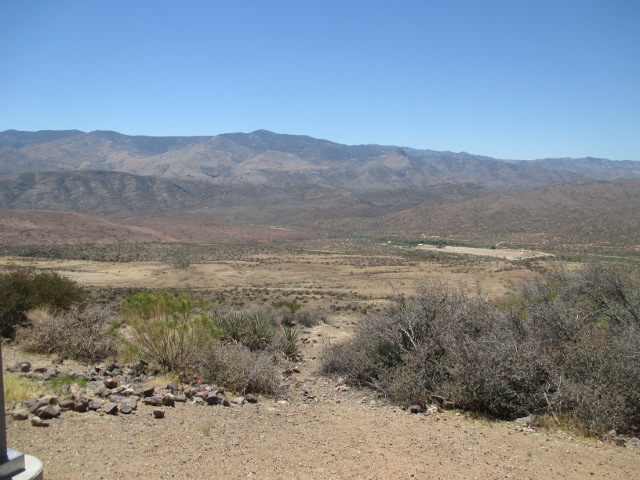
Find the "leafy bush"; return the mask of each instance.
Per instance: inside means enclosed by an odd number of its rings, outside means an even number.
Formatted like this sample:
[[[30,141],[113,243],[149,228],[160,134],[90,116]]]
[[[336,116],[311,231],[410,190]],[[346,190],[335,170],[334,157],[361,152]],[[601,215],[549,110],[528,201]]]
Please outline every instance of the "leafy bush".
[[[29,313],[30,325],[19,328],[17,338],[21,347],[28,352],[47,354],[55,353],[63,357],[85,362],[98,362],[115,354],[117,350],[114,336],[106,333],[111,323],[111,311],[103,307],[93,306],[85,309],[73,307],[70,311],[58,314],[49,314],[46,310],[39,309]]]
[[[138,351],[144,359],[157,363],[165,372],[191,367],[196,364],[199,356],[209,343],[213,339],[221,334],[209,317],[183,293],[176,296],[166,291],[157,294],[142,292],[131,295],[124,299],[121,306],[121,313],[131,328],[133,349]]]
[[[277,392],[279,385],[279,373],[274,356],[264,351],[253,351],[240,343],[226,343],[213,341],[209,346],[200,365],[200,370],[205,380],[243,394],[248,393],[261,393],[272,394]]]
[[[640,431],[640,277],[630,268],[595,264],[571,273],[560,267],[541,280],[524,286],[519,294],[509,301],[496,305],[480,293],[467,291],[464,287],[455,289],[441,283],[423,283],[412,299],[399,298],[385,314],[367,318],[359,326],[354,338],[346,343],[334,345],[325,352],[322,365],[323,372],[342,374],[350,383],[373,387],[394,402],[405,405],[448,399],[462,408],[500,418],[511,419],[529,414],[551,414],[554,418],[565,417],[599,435],[613,429],[623,432]]]
[[[22,268],[0,274],[0,336],[7,338],[13,338],[17,327],[27,323],[26,312],[42,306],[47,306],[52,312],[57,313],[70,309],[72,305],[83,301],[86,295],[84,290],[74,281],[62,276],[56,272],[37,272],[32,269]]]

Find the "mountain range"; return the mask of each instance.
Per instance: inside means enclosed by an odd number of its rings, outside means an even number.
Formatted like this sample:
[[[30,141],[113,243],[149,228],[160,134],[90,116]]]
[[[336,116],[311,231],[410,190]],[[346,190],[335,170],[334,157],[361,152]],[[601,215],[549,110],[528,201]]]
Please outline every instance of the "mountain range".
[[[179,137],[130,136],[108,131],[81,132],[76,130],[27,132],[10,130],[0,133],[0,209],[16,211],[60,211],[81,213],[119,219],[165,216],[215,219],[228,225],[272,225],[318,231],[464,237],[487,241],[533,238],[544,228],[545,241],[552,237],[559,243],[586,239],[579,233],[590,225],[589,241],[604,242],[607,229],[623,230],[624,244],[633,247],[640,208],[640,162],[587,158],[576,159],[502,160],[466,153],[441,152],[394,146],[368,145],[349,146],[305,136],[276,134],[265,130],[209,136]]]

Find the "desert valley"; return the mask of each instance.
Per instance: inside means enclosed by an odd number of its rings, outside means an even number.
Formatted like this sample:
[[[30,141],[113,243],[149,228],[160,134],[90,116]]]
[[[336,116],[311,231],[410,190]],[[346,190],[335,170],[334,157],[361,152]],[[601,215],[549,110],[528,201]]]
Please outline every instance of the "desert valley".
[[[83,291],[83,307],[106,311],[99,335],[114,337],[104,358],[70,354],[51,339],[81,310],[48,311],[43,322],[27,312],[7,330],[14,337],[2,343],[4,368],[57,409],[53,418],[32,421],[43,406],[22,398],[6,403],[8,444],[43,459],[47,478],[200,478],[201,470],[230,478],[636,478],[640,473],[640,392],[619,393],[637,378],[640,301],[640,162],[587,158],[503,160],[478,155],[379,145],[350,146],[304,136],[278,134],[264,130],[199,137],[142,137],[106,131],[10,131],[0,132],[0,266],[6,287],[16,271],[30,279],[54,272]],[[210,335],[217,348],[207,344],[178,366],[137,345],[143,302],[159,302],[177,316],[180,294],[190,300],[182,331]],[[206,362],[259,365],[267,357],[276,374],[267,387],[228,376]],[[256,335],[258,320],[266,343],[248,345],[241,327]],[[492,376],[473,383],[480,373],[464,370],[474,361]],[[76,411],[82,397],[100,404],[92,411]],[[607,372],[613,364],[611,378],[588,378],[587,370]],[[135,393],[138,383],[155,386],[150,395]],[[128,396],[137,396],[135,409],[122,412]],[[197,330],[196,317],[207,321],[207,334]],[[601,348],[612,355],[583,356]]]

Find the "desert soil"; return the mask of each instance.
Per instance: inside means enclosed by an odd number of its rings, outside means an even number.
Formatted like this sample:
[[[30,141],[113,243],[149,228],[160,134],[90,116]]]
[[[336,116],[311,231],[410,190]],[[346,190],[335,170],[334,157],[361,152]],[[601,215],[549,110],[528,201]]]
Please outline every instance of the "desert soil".
[[[60,419],[50,421],[50,427],[32,427],[28,421],[7,420],[8,445],[43,460],[46,479],[197,479],[201,478],[322,479],[399,479],[418,478],[441,479],[541,479],[558,478],[577,479],[594,478],[625,479],[640,478],[640,456],[636,451],[589,439],[578,438],[559,432],[534,431],[512,422],[490,422],[453,411],[442,412],[432,415],[413,415],[397,407],[385,405],[367,390],[347,389],[336,379],[317,375],[318,358],[326,345],[346,339],[352,327],[346,319],[334,318],[331,323],[313,328],[305,333],[304,360],[299,364],[300,372],[282,381],[290,386],[289,393],[279,398],[260,397],[257,404],[235,405],[229,408],[183,404],[167,409],[165,419],[154,419],[149,406],[141,405],[133,414],[112,416],[94,412],[82,413],[65,412]],[[13,347],[4,347],[4,366],[10,365],[26,357]],[[35,366],[51,364],[48,357],[30,359]],[[72,370],[79,367],[66,361],[62,366]]]
[[[467,255],[484,256],[489,257],[502,258],[508,260],[521,260],[537,258],[553,257],[553,255],[543,252],[520,249],[510,249],[498,248],[494,249],[488,248],[464,247],[454,246],[444,246],[440,247],[433,245],[421,245],[416,248],[423,250],[439,251],[449,253],[453,253]]]
[[[131,288],[176,288],[202,290],[241,288],[266,289],[275,293],[290,290],[323,290],[337,294],[357,293],[364,302],[380,303],[396,292],[410,295],[415,292],[416,283],[424,279],[441,280],[455,284],[463,282],[471,286],[478,285],[493,296],[503,296],[525,281],[534,278],[535,274],[523,266],[508,262],[503,259],[453,259],[445,257],[439,261],[425,256],[424,260],[395,256],[398,247],[390,246],[387,254],[373,257],[335,252],[251,254],[232,260],[212,261],[208,263],[192,264],[187,268],[174,268],[161,262],[133,262],[123,263],[77,260],[53,260],[0,256],[0,269],[10,266],[27,266],[39,269],[53,269],[85,286]],[[309,306],[328,307],[325,302],[310,302]]]

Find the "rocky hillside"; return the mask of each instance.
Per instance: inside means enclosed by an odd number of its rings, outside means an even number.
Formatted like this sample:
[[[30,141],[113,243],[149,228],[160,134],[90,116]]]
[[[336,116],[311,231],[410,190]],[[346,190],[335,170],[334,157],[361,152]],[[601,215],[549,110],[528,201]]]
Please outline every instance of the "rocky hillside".
[[[193,179],[221,185],[266,185],[297,184],[342,188],[354,193],[385,191],[450,183],[471,183],[495,191],[508,191],[529,189],[555,184],[586,180],[608,180],[620,178],[640,178],[640,162],[616,162],[592,159],[574,160],[506,161],[464,153],[439,152],[392,146],[368,145],[349,146],[298,135],[283,135],[261,130],[248,134],[238,133],[204,137],[159,137],[129,136],[114,132],[98,131],[86,133],[73,130],[56,132],[29,132],[7,131],[0,133],[0,174],[14,174],[27,172],[93,170],[113,171],[169,179]]]
[[[105,232],[105,217],[118,220],[119,230],[98,241],[144,237],[182,239],[202,238],[205,224],[234,227],[277,226],[322,233],[448,237],[491,242],[510,242],[555,245],[617,245],[636,249],[640,220],[640,162],[619,162],[600,159],[548,159],[532,161],[505,161],[476,155],[376,145],[348,146],[304,136],[282,135],[262,130],[248,134],[238,133],[204,137],[146,137],[99,131],[87,133],[72,130],[31,132],[8,131],[0,133],[0,209],[7,211],[47,211],[83,213],[81,224],[93,226],[64,236],[87,240],[86,232]],[[19,243],[57,236],[42,216],[28,215],[29,221],[3,220],[0,237]],[[75,225],[65,217],[65,225]],[[154,215],[153,226],[147,220]]]

